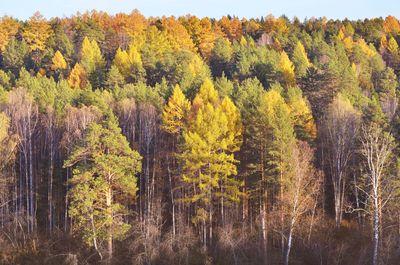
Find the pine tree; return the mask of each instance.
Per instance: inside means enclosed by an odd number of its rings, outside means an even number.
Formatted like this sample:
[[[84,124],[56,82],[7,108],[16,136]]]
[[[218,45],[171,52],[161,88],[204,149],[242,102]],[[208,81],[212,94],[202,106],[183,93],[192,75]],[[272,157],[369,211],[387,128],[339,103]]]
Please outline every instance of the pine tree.
[[[112,65],[107,75],[107,77],[106,84],[108,88],[113,89],[116,87],[121,87],[125,82],[124,78],[118,69],[115,65]]]
[[[263,132],[262,136],[266,142],[264,146],[266,148],[261,150],[261,155],[266,158],[260,161],[266,161],[260,167],[266,171],[262,173],[262,179],[260,179],[258,189],[262,190],[261,197],[264,201],[265,192],[271,188],[267,183],[272,183],[272,189],[276,191],[273,195],[274,201],[278,200],[283,201],[285,187],[290,184],[293,173],[293,159],[296,142],[293,121],[289,106],[285,102],[283,98],[276,89],[272,89],[263,95],[258,111],[259,121],[259,130]],[[284,217],[282,205],[280,205],[280,223],[281,229],[283,232],[284,221]],[[263,214],[263,220],[267,219],[265,218],[266,207],[264,205]],[[284,237],[282,234],[281,241],[282,248],[284,248]],[[266,226],[263,221],[263,227]]]
[[[16,40],[17,39],[12,39],[5,48],[6,49],[2,52],[3,60],[3,64],[6,70],[11,70],[16,76],[20,70],[25,64],[27,58],[29,54],[29,48],[25,41],[24,40],[20,41]]]
[[[294,124],[296,135],[297,138],[304,141],[310,141],[316,137],[316,127],[308,101],[303,97],[302,92],[298,87],[290,87],[287,91],[287,103],[290,109],[290,110]]]
[[[305,76],[307,72],[307,70],[310,66],[310,62],[309,61],[303,45],[300,41],[298,41],[293,52],[292,60],[294,65],[294,70],[296,74],[296,77],[300,78]]]
[[[63,167],[74,167],[73,174],[71,181],[72,187],[69,193],[70,201],[69,214],[74,220],[74,230],[80,233],[85,243],[94,247],[102,258],[102,251],[100,247],[102,241],[107,241],[107,254],[108,260],[112,259],[113,239],[123,239],[131,226],[124,217],[130,213],[125,205],[133,202],[136,196],[137,187],[135,175],[141,170],[141,158],[138,152],[131,149],[127,140],[122,134],[117,121],[112,113],[108,113],[105,121],[100,124],[92,123],[87,132],[81,145],[77,146],[65,162]]]
[[[268,149],[268,155],[270,158],[270,164],[273,168],[272,172],[274,172],[282,178],[285,174],[289,172],[290,163],[288,160],[291,156],[292,147],[295,142],[294,125],[292,115],[289,107],[285,102],[282,96],[276,90],[267,91],[262,98],[259,110],[259,121],[269,132],[271,142],[270,143]]]
[[[387,115],[389,121],[391,121],[396,113],[398,106],[398,100],[397,93],[398,83],[396,75],[392,68],[388,67],[383,73],[379,83],[379,87],[376,88],[377,93],[378,91],[379,100],[381,104],[382,111]]]

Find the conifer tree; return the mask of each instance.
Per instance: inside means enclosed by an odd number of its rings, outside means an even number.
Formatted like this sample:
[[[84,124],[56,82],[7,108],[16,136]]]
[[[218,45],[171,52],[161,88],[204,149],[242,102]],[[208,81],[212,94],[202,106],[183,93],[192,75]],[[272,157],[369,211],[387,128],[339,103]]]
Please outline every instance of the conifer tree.
[[[130,45],[128,51],[123,50],[119,47],[114,58],[113,65],[116,66],[126,81],[131,82],[135,82],[142,81],[145,75],[145,71],[143,67],[141,56],[137,49],[135,45]]]
[[[293,52],[292,60],[294,65],[294,70],[296,74],[296,76],[300,78],[305,76],[310,65],[308,58],[303,45],[300,41],[298,41]]]
[[[122,134],[115,117],[112,113],[108,113],[105,121],[101,123],[92,123],[86,133],[81,145],[76,146],[73,152],[65,162],[63,167],[74,167],[73,174],[71,181],[72,187],[68,195],[71,200],[68,214],[75,220],[73,229],[81,234],[82,238],[89,246],[93,246],[102,259],[101,241],[107,242],[107,257],[110,262],[112,258],[113,250],[113,239],[123,239],[131,226],[124,217],[130,213],[125,205],[130,204],[135,200],[137,189],[137,180],[135,175],[141,170],[141,158],[138,152],[131,149],[127,140]]]
[[[285,174],[289,172],[290,164],[288,160],[291,156],[293,144],[295,143],[294,126],[290,108],[285,102],[282,96],[276,90],[267,91],[262,98],[259,110],[259,115],[260,122],[269,132],[269,136],[271,141],[268,148],[268,155],[270,158],[270,162],[269,162],[273,169],[272,171],[275,176],[279,177],[278,181],[282,181]]]
[[[57,51],[54,55],[52,59],[52,63],[51,68],[53,70],[61,70],[66,69],[67,65],[67,64],[63,56],[60,51]]]
[[[297,138],[306,141],[310,141],[316,137],[316,127],[309,104],[306,98],[303,97],[302,92],[298,87],[290,87],[287,91],[287,103],[290,109],[295,130]]]
[[[7,16],[0,19],[0,51],[3,52],[5,48],[8,44],[15,36],[16,33],[18,32],[19,26],[18,22],[12,18]]]
[[[36,12],[29,20],[29,21],[24,29],[22,34],[24,39],[28,45],[31,51],[45,51],[48,38],[53,34],[51,27],[40,13]]]
[[[86,73],[82,66],[78,63],[76,63],[69,76],[68,81],[69,85],[74,88],[82,88],[86,86],[86,79],[87,81]]]
[[[125,80],[124,78],[118,69],[115,65],[112,65],[107,75],[107,77],[106,84],[108,88],[113,89],[118,86],[122,86],[125,82]]]
[[[179,156],[182,162],[183,174],[182,181],[191,187],[195,187],[192,194],[183,200],[195,206],[195,215],[192,219],[193,223],[202,225],[202,240],[205,246],[208,240],[212,241],[214,205],[220,200],[221,202],[239,202],[242,195],[240,187],[243,183],[235,178],[237,161],[234,156],[233,152],[239,149],[238,138],[241,134],[240,123],[240,117],[234,105],[226,99],[224,104],[220,104],[218,94],[210,80],[206,80],[200,89],[193,103],[192,112],[190,119],[188,128],[183,134],[182,152]]]
[[[391,37],[388,42],[387,47],[388,50],[391,55],[394,56],[398,54],[398,49],[399,47],[397,41],[392,37]]]
[[[103,83],[105,78],[105,68],[104,70],[105,65],[105,61],[102,54],[100,49],[97,43],[94,39],[91,41],[86,37],[85,37],[82,44],[81,51],[81,59],[80,63],[85,70],[87,74],[88,79],[94,88],[100,87]]]
[[[173,91],[173,93],[164,109],[163,114],[163,129],[167,132],[171,134],[176,135],[184,129],[187,125],[187,118],[190,108],[190,103],[185,97],[182,91],[178,85],[176,85]]]
[[[280,57],[278,67],[279,71],[281,74],[282,81],[284,85],[291,86],[293,86],[295,83],[295,75],[293,63],[290,60],[286,52],[284,51],[283,50],[280,54]]]

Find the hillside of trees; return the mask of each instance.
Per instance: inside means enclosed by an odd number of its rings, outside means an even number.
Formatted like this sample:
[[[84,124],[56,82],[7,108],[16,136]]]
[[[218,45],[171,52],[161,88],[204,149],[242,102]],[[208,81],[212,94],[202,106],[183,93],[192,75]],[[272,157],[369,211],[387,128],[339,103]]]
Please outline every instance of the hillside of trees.
[[[400,114],[399,103],[400,49],[400,21],[392,16],[354,21],[314,18],[303,20],[269,16],[253,19],[225,16],[219,19],[199,18],[189,15],[182,17],[145,17],[136,9],[133,13],[112,15],[94,11],[63,18],[46,19],[38,12],[25,22],[9,17],[0,17],[0,264],[30,264],[241,265],[318,265],[371,265],[400,264]]]

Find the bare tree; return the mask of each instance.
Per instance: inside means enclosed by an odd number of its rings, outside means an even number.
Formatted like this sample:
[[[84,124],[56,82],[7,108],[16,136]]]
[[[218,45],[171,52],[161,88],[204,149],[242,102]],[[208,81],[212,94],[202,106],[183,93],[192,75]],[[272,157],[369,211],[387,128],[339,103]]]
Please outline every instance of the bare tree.
[[[49,234],[51,235],[53,231],[54,222],[54,218],[53,214],[54,210],[53,193],[53,189],[55,160],[55,156],[57,148],[56,141],[56,121],[55,112],[53,108],[49,106],[47,109],[46,113],[43,118],[43,124],[45,129],[46,141],[47,148],[49,159],[48,187],[48,226]]]
[[[16,147],[16,136],[10,132],[10,121],[6,114],[0,111],[0,180],[0,227],[3,228],[8,219],[11,217],[10,212],[10,206],[15,205],[15,215],[18,211],[17,194],[17,185],[18,183],[13,172],[11,168],[15,159]],[[11,186],[14,183],[14,194],[13,194]]]
[[[286,232],[282,231],[285,235],[286,241],[284,260],[285,265],[289,264],[290,251],[291,251],[294,233],[301,217],[307,213],[313,214],[313,208],[318,196],[320,190],[322,174],[313,167],[312,161],[314,156],[314,152],[306,142],[299,142],[293,153],[293,169],[292,174],[288,181],[285,184],[285,192],[281,203],[284,211]]]
[[[360,119],[360,115],[358,111],[354,109],[350,102],[342,96],[340,94],[330,105],[324,121],[323,136],[325,143],[327,163],[333,186],[335,213],[335,220],[336,226],[340,225],[342,219],[344,199],[346,184],[346,174],[348,173],[349,163],[354,152],[354,145],[359,129]]]
[[[35,224],[35,208],[34,199],[35,195],[34,188],[33,161],[33,149],[32,136],[35,130],[38,119],[38,107],[34,102],[32,96],[28,94],[25,88],[16,88],[9,93],[9,103],[6,111],[11,118],[12,124],[12,128],[19,138],[19,148],[20,154],[23,158],[26,195],[25,193],[26,208],[27,228],[28,232],[33,232]],[[22,187],[20,187],[20,197],[22,200]],[[22,180],[22,172],[19,173]],[[21,185],[24,182],[20,181]]]
[[[155,180],[154,169],[153,170],[152,178],[150,181],[151,147],[153,147],[153,156],[155,152],[155,141],[157,130],[157,122],[158,116],[156,108],[152,104],[148,103],[141,103],[139,106],[139,126],[140,130],[139,135],[139,140],[142,154],[144,158],[144,172],[143,176],[140,181],[140,193],[144,192],[144,218],[151,219]]]
[[[369,200],[372,205],[373,227],[373,256],[372,265],[379,265],[379,250],[381,221],[381,212],[388,199],[383,199],[383,193],[389,189],[388,183],[384,178],[387,170],[387,166],[390,162],[390,158],[394,147],[394,140],[391,134],[383,131],[381,128],[373,124],[367,128],[363,128],[361,137],[362,147],[361,151],[363,155],[368,176],[367,180],[368,180],[367,186],[369,187],[369,194],[368,192]]]
[[[116,106],[116,113],[118,117],[122,132],[125,135],[129,142],[132,148],[135,141],[137,121],[137,106],[135,100],[135,99],[126,98],[118,102]]]

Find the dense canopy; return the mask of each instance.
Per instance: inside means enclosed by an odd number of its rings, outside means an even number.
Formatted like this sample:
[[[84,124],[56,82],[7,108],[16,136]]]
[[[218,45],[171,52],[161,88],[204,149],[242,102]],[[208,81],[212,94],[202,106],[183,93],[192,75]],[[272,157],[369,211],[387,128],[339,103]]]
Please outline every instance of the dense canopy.
[[[400,215],[399,131],[400,21],[394,16],[354,21],[347,20],[307,19],[268,16],[254,19],[225,16],[220,19],[200,18],[189,15],[182,17],[145,17],[136,10],[128,14],[111,15],[94,11],[65,18],[46,19],[38,12],[25,22],[9,17],[0,17],[0,264],[15,264],[126,264],[398,264]]]

